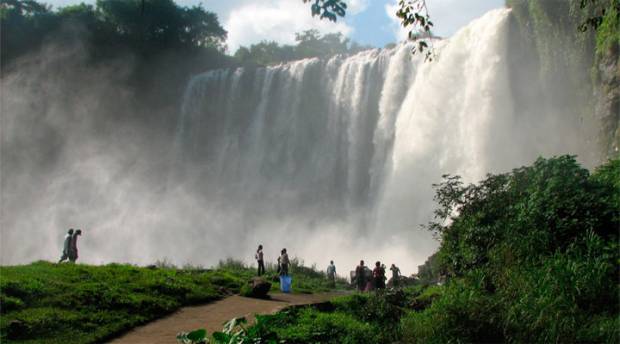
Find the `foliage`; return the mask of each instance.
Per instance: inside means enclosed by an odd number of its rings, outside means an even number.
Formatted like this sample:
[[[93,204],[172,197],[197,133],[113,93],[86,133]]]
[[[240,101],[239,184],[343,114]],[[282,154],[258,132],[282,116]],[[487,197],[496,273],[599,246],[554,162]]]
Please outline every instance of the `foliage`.
[[[336,22],[338,17],[344,17],[345,15],[347,6],[345,2],[341,0],[303,0],[304,3],[312,3],[311,10],[312,16],[319,16],[320,20],[326,18],[331,21]]]
[[[104,341],[118,333],[172,312],[185,305],[208,302],[239,291],[255,273],[254,269],[232,259],[221,262],[215,270],[190,267],[178,269],[164,259],[158,264],[143,268],[129,265],[111,264],[104,266],[94,266],[40,262],[24,266],[0,267],[0,298],[2,315],[0,321],[1,341],[49,343],[87,343]],[[316,270],[305,267],[297,261],[292,270],[293,276],[301,282],[299,289],[305,292],[327,291],[329,286],[324,275]],[[271,272],[275,275],[272,265]]]
[[[362,46],[346,38],[340,33],[332,33],[321,36],[317,30],[312,29],[295,34],[297,45],[280,45],[276,42],[272,41],[265,41],[246,47],[242,46],[235,52],[234,56],[237,61],[244,65],[257,65],[261,66],[279,63],[306,58],[332,56],[338,54],[353,54],[366,49],[370,49],[370,47]]]
[[[429,256],[423,265],[418,266],[418,271],[417,276],[420,283],[425,284],[434,284],[438,282],[442,273],[440,265],[440,259],[438,253],[434,253],[433,255]]]
[[[607,8],[600,9],[599,16],[595,17],[596,26],[592,28],[597,29],[596,38],[596,51],[599,56],[604,54],[611,49],[615,49],[618,50],[620,45],[620,0],[610,0],[609,4]],[[617,51],[615,56],[618,56]]]
[[[620,216],[620,160],[613,160],[595,170],[592,174],[578,165],[572,156],[562,156],[549,159],[538,159],[532,166],[522,167],[505,174],[491,175],[479,183],[465,186],[457,177],[445,176],[444,182],[436,186],[439,207],[435,213],[437,220],[428,226],[440,235],[442,240],[439,252],[440,266],[452,277],[447,286],[424,310],[408,313],[401,321],[404,341],[411,342],[551,342],[617,342],[620,337],[618,322],[619,291],[617,262],[620,258],[618,234]]]
[[[293,293],[310,293],[327,292],[333,289],[324,271],[320,271],[314,266],[309,267],[304,265],[304,262],[295,257],[290,260],[289,272],[293,279],[292,283],[293,287],[292,289]],[[229,258],[224,261],[220,261],[216,270],[229,273],[242,278],[247,281],[251,279],[255,276],[256,270],[240,261]],[[272,283],[272,291],[276,292],[280,290],[279,279],[276,265],[267,263],[264,279]],[[335,290],[344,290],[350,287],[346,279],[337,277]],[[242,292],[249,292],[248,288],[244,288]]]
[[[210,301],[239,290],[242,280],[235,276],[219,271],[199,272],[165,268],[141,268],[129,265],[111,264],[104,266],[92,266],[39,262],[24,266],[1,267],[0,296],[2,300],[2,316],[0,323],[2,341],[9,339],[13,342],[30,341],[49,343],[84,342],[102,341],[114,334],[169,313],[184,305]],[[10,306],[6,307],[5,300]]]
[[[436,343],[459,342],[504,342],[500,332],[497,327],[493,318],[497,313],[496,306],[480,287],[475,285],[467,285],[460,281],[451,284],[441,293],[441,297],[437,297],[428,308],[421,312],[410,312],[402,318],[401,322],[403,341],[407,343]]]
[[[199,344],[208,343],[208,332],[204,329],[198,329],[193,331],[187,332],[182,332],[178,334],[176,338],[179,343],[188,344]]]
[[[399,8],[396,13],[396,16],[401,19],[401,23],[405,28],[409,28],[408,38],[417,42],[417,45],[412,49],[414,54],[417,52],[423,54],[426,50],[425,57],[426,61],[431,61],[434,55],[434,51],[432,45],[432,40],[427,38],[432,38],[431,29],[434,25],[430,18],[425,0],[399,0]]]
[[[273,315],[258,316],[256,324],[242,330],[238,343],[270,342],[321,343],[361,342],[368,343],[402,342],[412,343],[506,342],[510,343],[585,342],[617,343],[620,338],[618,266],[620,247],[617,230],[620,223],[620,160],[613,160],[591,172],[578,165],[573,156],[561,156],[548,159],[539,159],[532,165],[515,169],[509,173],[488,176],[477,184],[465,185],[457,176],[445,176],[444,182],[436,186],[436,221],[428,226],[441,237],[441,248],[423,265],[430,280],[439,270],[450,276],[446,285],[419,284],[408,288],[370,293],[357,293],[336,298],[326,305],[288,309]]]
[[[171,50],[193,52],[207,51],[210,49],[223,50],[226,32],[219,23],[217,17],[214,13],[206,11],[200,6],[188,7],[180,7],[171,0],[147,0],[142,9],[142,1],[138,0],[123,1],[115,0],[98,0],[95,6],[82,4],[73,6],[62,7],[55,11],[32,0],[0,0],[0,14],[2,29],[2,62],[4,66],[16,58],[29,52],[37,51],[48,38],[60,35],[75,40],[80,38],[74,35],[81,31],[73,29],[68,31],[67,27],[81,27],[89,33],[82,36],[88,40],[93,55],[99,58],[116,55],[119,51],[128,52],[147,57]]]

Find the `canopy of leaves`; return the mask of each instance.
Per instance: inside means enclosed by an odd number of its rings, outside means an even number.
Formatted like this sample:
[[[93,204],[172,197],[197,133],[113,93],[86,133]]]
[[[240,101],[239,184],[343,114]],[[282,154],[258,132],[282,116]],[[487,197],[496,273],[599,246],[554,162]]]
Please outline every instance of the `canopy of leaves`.
[[[297,45],[280,45],[276,42],[272,41],[266,41],[246,47],[240,47],[236,52],[234,56],[239,63],[246,65],[267,65],[306,58],[332,56],[338,54],[349,54],[356,53],[362,50],[370,49],[370,47],[362,46],[346,38],[340,33],[333,33],[322,35],[316,30],[308,30],[295,34]]]
[[[347,6],[345,2],[341,0],[303,0],[304,3],[311,3],[311,10],[312,16],[318,16],[322,19],[326,18],[331,21],[335,22],[338,17],[344,17],[346,12]]]
[[[444,182],[436,186],[436,197],[439,207],[436,212],[436,220],[428,226],[440,236],[441,244],[438,254],[441,267],[451,278],[446,291],[439,300],[422,313],[413,315],[402,321],[406,329],[405,337],[417,338],[416,342],[448,342],[460,337],[463,341],[550,342],[617,342],[620,336],[617,325],[619,303],[618,262],[620,258],[618,231],[620,227],[620,160],[613,160],[591,173],[580,166],[571,155],[538,160],[532,166],[522,167],[505,174],[491,175],[477,184],[464,185],[458,177],[445,176]]]
[[[33,0],[0,0],[1,36],[2,62],[3,66],[18,57],[30,52],[36,52],[49,37],[67,36],[73,39],[84,39],[95,49],[93,54],[99,57],[112,55],[119,50],[128,51],[144,56],[149,56],[168,51],[194,51],[202,49],[212,49],[222,51],[225,47],[226,32],[220,24],[215,14],[204,10],[201,6],[181,7],[171,0],[98,0],[94,6],[84,4],[62,7],[55,11],[48,7]],[[76,32],[87,33],[80,37],[75,37]]]

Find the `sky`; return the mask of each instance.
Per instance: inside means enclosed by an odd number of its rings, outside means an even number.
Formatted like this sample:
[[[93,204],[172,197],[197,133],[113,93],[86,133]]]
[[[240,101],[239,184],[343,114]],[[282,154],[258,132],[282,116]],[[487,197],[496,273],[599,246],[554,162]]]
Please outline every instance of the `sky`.
[[[345,0],[348,5],[347,16],[335,23],[311,17],[310,5],[299,0],[175,0],[181,6],[191,6],[201,4],[204,8],[217,14],[223,26],[228,32],[228,51],[232,53],[241,45],[245,46],[265,40],[272,40],[282,44],[294,44],[294,33],[310,29],[318,29],[321,33],[340,32],[347,37],[361,44],[382,47],[386,44],[399,41],[406,37],[407,31],[401,27],[395,15],[398,0]],[[449,37],[466,24],[490,10],[504,6],[504,0],[426,0],[431,18],[435,25],[434,34],[444,37]],[[56,7],[85,2],[94,4],[94,0],[41,0]]]

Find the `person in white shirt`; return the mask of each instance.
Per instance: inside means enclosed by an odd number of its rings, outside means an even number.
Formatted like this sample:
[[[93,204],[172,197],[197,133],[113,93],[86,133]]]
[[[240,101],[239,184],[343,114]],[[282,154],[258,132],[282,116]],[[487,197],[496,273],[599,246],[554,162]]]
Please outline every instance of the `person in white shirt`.
[[[333,261],[334,260],[330,261],[330,265],[328,266],[326,271],[328,280],[332,288],[335,287],[335,280],[336,272],[336,268]]]
[[[261,245],[259,245],[255,255],[255,259],[257,260],[258,268],[258,276],[260,276],[265,273],[264,259],[263,256],[263,246]]]

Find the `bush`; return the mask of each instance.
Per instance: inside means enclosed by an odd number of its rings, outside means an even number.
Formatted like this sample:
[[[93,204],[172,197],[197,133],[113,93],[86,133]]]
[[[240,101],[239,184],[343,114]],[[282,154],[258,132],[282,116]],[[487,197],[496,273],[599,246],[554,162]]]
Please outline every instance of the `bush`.
[[[311,308],[301,310],[295,323],[280,329],[276,329],[279,339],[285,342],[302,343],[368,343],[380,343],[377,333],[379,332],[376,327],[367,323],[361,321],[350,315],[341,312],[327,313],[320,312]]]
[[[401,323],[403,341],[407,343],[436,343],[459,342],[504,342],[501,329],[495,318],[498,312],[497,306],[492,298],[488,297],[478,286],[467,284],[461,281],[450,283],[439,297],[423,312],[410,312],[402,318]]]
[[[617,242],[606,243],[596,234],[590,232],[585,234],[581,245],[574,244],[564,253],[557,252],[553,256],[543,259],[540,264],[527,266],[512,266],[506,272],[507,278],[506,285],[497,291],[502,304],[506,305],[505,324],[509,337],[518,342],[570,342],[577,338],[589,342],[605,338],[619,340],[618,329],[607,326],[596,327],[591,325],[614,320],[618,310],[617,296],[618,284],[609,282],[617,279],[617,269],[611,259],[620,247]]]
[[[522,167],[505,174],[491,175],[477,184],[464,186],[458,177],[447,176],[443,183],[436,186],[439,206],[435,213],[438,220],[428,226],[441,236],[442,242],[438,253],[439,269],[448,273],[449,284],[429,302],[422,302],[421,296],[414,298],[413,308],[422,311],[408,313],[401,321],[404,339],[408,342],[532,342],[619,342],[620,338],[618,327],[619,289],[618,278],[620,255],[618,232],[620,224],[620,160],[616,159],[600,167],[592,174],[577,164],[573,156],[563,156],[550,159],[538,159],[532,166]]]

